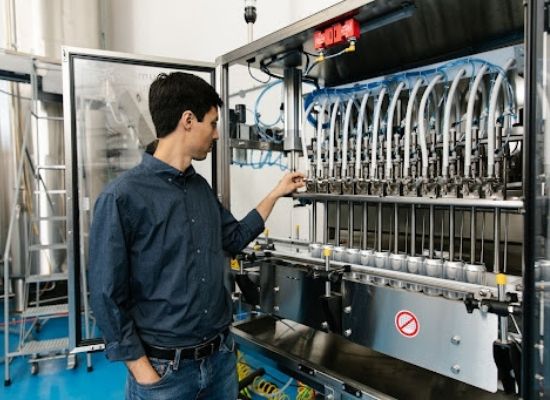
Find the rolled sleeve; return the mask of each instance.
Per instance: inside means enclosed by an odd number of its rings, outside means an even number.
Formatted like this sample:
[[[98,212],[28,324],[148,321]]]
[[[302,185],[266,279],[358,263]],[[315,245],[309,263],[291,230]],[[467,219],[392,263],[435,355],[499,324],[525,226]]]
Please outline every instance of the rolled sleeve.
[[[220,205],[222,221],[222,230],[223,246],[224,250],[233,255],[237,254],[243,249],[264,230],[264,221],[255,208],[247,214],[241,221],[236,220],[230,212]]]
[[[90,231],[89,270],[90,303],[98,325],[106,342],[106,357],[111,360],[136,360],[145,354],[141,341],[136,331],[135,324],[129,313],[130,297],[130,289],[128,247],[129,235],[125,233],[124,225],[126,220],[121,214],[119,205],[114,195],[110,193],[105,193],[98,198],[94,210],[94,216]]]

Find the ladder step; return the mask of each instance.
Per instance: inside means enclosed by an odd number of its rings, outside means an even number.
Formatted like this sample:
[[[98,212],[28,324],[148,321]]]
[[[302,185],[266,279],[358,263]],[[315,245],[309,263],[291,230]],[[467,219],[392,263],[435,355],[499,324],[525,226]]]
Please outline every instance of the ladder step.
[[[43,354],[48,354],[48,353],[65,351],[68,352],[69,340],[66,336],[62,338],[60,338],[45,340],[31,341],[27,342],[21,347],[17,353],[11,355],[20,355]]]
[[[35,168],[38,170],[65,170],[67,166],[63,165],[39,165]]]
[[[34,222],[45,221],[66,221],[68,217],[64,216],[49,216],[47,217],[33,217],[30,219]]]
[[[54,281],[60,281],[67,280],[68,278],[68,274],[66,273],[52,273],[54,274],[40,275],[30,275],[25,278],[26,283],[51,282]]]
[[[36,190],[35,189],[34,194],[66,194],[66,190],[64,189],[54,189],[52,190]]]
[[[34,244],[28,247],[30,251],[53,250],[60,250],[68,248],[66,243],[53,243],[51,244]]]
[[[58,305],[54,305],[34,307],[30,307],[22,312],[22,317],[26,318],[31,317],[52,316],[56,314],[64,314],[68,313],[68,304],[60,304]]]

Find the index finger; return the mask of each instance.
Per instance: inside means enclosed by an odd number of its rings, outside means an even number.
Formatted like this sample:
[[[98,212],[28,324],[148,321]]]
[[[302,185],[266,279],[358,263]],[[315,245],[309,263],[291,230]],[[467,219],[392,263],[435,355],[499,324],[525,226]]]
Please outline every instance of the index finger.
[[[292,178],[301,177],[303,178],[305,176],[304,173],[303,173],[299,171],[293,171],[295,172],[290,172],[289,174]]]

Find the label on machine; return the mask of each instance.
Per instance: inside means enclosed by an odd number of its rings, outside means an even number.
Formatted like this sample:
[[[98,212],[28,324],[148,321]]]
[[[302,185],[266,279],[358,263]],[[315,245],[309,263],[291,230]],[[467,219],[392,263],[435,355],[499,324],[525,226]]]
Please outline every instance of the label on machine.
[[[407,338],[414,338],[419,333],[420,329],[420,325],[418,319],[415,314],[407,310],[401,310],[396,314],[395,319],[395,326],[398,332],[402,335]]]

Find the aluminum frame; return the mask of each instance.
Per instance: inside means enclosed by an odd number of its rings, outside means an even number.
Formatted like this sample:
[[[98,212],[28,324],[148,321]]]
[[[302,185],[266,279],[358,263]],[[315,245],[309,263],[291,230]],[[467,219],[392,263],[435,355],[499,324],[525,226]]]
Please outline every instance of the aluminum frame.
[[[69,347],[72,353],[95,351],[103,349],[104,345],[100,338],[86,339],[82,338],[81,313],[81,307],[82,285],[81,281],[80,236],[79,232],[80,226],[78,196],[73,195],[78,193],[79,187],[78,183],[77,162],[76,118],[74,76],[74,60],[83,59],[153,67],[179,69],[183,70],[210,73],[211,83],[214,87],[216,83],[215,65],[210,63],[169,58],[72,47],[63,47],[62,52],[64,127],[65,131],[66,195],[67,229],[68,292],[69,302]],[[216,187],[216,153],[214,148],[212,156],[212,186]]]

